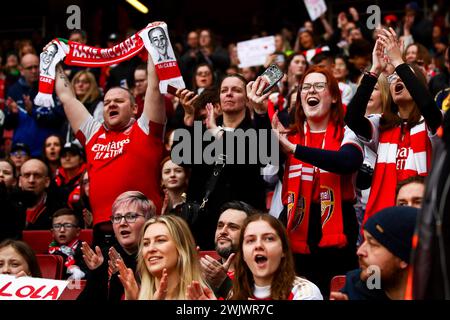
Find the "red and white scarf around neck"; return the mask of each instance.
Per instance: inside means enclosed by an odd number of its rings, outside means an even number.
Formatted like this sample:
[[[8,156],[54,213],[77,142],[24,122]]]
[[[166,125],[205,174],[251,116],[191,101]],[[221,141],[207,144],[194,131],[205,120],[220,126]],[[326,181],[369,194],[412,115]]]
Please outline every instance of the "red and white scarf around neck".
[[[395,195],[396,191],[398,170],[397,169],[397,155],[398,145],[401,141],[402,137],[402,130],[401,125],[397,127],[381,132],[378,145],[376,165],[375,165],[371,189],[364,217],[364,222],[373,215],[384,208],[395,205]],[[427,176],[430,170],[432,151],[432,146],[427,131],[424,119],[421,117],[420,123],[409,130],[410,138],[410,149],[403,171],[405,177],[418,176]]]
[[[156,72],[160,81],[160,90],[162,94],[167,93],[168,83],[177,88],[184,88],[185,85],[179,69],[169,37],[166,22],[153,22],[146,27],[122,42],[110,48],[101,48],[93,47],[70,41],[60,38],[55,38],[45,51],[40,54],[40,66],[39,91],[34,101],[37,106],[54,107],[54,102],[52,96],[56,72],[56,65],[63,60],[66,65],[71,65],[89,67],[99,67],[117,64],[135,56],[145,47],[149,54],[150,54],[155,65]],[[149,37],[150,31],[157,28],[162,31],[158,35],[164,34],[165,38],[165,43],[167,47],[165,56],[160,54],[157,47],[153,44]]]
[[[283,192],[282,196],[283,204],[287,206],[287,229],[292,247],[293,252],[297,253],[306,254],[310,253],[308,242],[308,230],[313,193],[314,179],[320,179],[320,197],[322,232],[322,237],[319,243],[319,247],[344,247],[347,243],[347,239],[344,233],[342,205],[342,201],[343,193],[341,189],[341,176],[337,174],[332,173],[316,168],[310,164],[296,159],[291,153],[287,160],[285,174],[283,181]],[[322,146],[322,149],[336,151],[340,148],[344,133],[343,127],[337,127],[330,121],[327,128]],[[303,135],[297,134],[288,138],[294,143],[309,147],[312,139],[309,126],[305,124]],[[315,171],[320,173],[314,177]]]

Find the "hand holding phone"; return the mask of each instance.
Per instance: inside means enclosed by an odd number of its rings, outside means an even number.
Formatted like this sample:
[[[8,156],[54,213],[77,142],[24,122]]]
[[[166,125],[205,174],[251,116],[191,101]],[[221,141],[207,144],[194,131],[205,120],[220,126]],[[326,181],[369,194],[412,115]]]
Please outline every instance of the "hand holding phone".
[[[271,90],[283,77],[284,75],[283,71],[275,64],[271,64],[262,74],[261,77],[264,78],[268,85],[263,91],[263,94],[265,94]]]
[[[169,84],[167,86],[167,92],[175,96],[176,96],[177,90],[179,90],[175,87]]]

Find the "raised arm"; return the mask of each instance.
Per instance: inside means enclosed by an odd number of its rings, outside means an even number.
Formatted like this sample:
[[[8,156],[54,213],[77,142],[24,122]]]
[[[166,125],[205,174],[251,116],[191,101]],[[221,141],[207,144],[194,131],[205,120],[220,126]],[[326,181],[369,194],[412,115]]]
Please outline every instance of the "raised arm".
[[[87,120],[90,114],[84,106],[76,97],[71,84],[63,70],[62,65],[58,63],[56,71],[55,87],[56,93],[63,105],[65,114],[68,119],[73,131],[76,133],[79,129],[82,124]]]
[[[369,74],[364,75],[359,86],[354,96],[348,105],[345,117],[345,122],[358,136],[363,137],[367,140],[372,140],[372,127],[369,120],[365,117],[367,106],[374,88],[376,84],[379,74],[385,70],[386,64],[383,60],[383,48],[380,42],[377,39],[372,54],[372,65]]]
[[[442,123],[442,115],[434,100],[425,84],[421,82],[407,64],[403,60],[401,53],[401,45],[397,40],[396,32],[390,27],[389,31],[383,29],[381,34],[379,36],[386,50],[386,52],[397,73],[404,83],[412,98],[418,107],[428,126],[433,133],[435,132]]]
[[[159,87],[159,81],[152,58],[148,54],[148,85],[145,97],[144,106],[143,112],[150,121],[160,124],[165,124],[166,119],[165,106],[163,97],[160,92]]]

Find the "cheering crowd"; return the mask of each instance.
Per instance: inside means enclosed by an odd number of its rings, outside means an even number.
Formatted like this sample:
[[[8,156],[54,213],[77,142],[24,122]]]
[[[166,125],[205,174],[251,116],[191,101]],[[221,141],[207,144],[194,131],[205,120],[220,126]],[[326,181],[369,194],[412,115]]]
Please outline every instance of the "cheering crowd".
[[[64,278],[87,280],[79,300],[234,299],[319,300],[406,299],[410,286],[413,238],[436,152],[442,145],[450,99],[449,11],[437,10],[425,17],[416,2],[409,2],[401,15],[384,14],[380,26],[369,30],[354,8],[338,14],[335,26],[322,17],[316,22],[306,21],[297,31],[284,29],[275,35],[275,52],[267,57],[264,66],[240,68],[235,42],[228,45],[228,51],[216,43],[211,29],[188,31],[185,44],[170,42],[162,28],[155,28],[147,34],[158,52],[157,59],[143,52],[119,64],[94,68],[57,64],[51,109],[33,101],[38,92],[40,51],[52,52],[53,41],[37,51],[30,41],[21,41],[17,52],[8,54],[0,72],[2,151],[0,162],[0,273],[41,277],[34,253],[27,243],[21,241],[23,230],[51,230],[53,238],[48,253],[64,256]],[[161,82],[154,64],[170,59],[173,51],[186,86],[161,95]],[[284,77],[266,94],[267,79],[260,74],[274,63],[284,72]],[[86,45],[88,38],[83,30],[72,30],[68,40]],[[329,291],[333,277],[346,275],[344,288]],[[93,229],[93,244],[79,240],[80,229]],[[108,49],[121,42],[115,33],[108,38]],[[250,161],[263,148],[270,157]],[[237,134],[247,135],[242,144],[232,144]],[[266,131],[267,135],[251,140],[252,133]],[[374,277],[379,277],[380,285],[370,286]],[[244,153],[244,164],[235,160]],[[212,155],[213,161],[206,161],[205,154]]]

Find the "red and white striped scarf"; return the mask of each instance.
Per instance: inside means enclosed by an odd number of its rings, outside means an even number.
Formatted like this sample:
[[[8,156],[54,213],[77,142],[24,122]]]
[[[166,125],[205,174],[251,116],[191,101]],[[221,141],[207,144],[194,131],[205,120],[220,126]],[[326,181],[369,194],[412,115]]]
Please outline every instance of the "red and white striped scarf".
[[[319,243],[319,247],[344,247],[347,243],[347,239],[344,232],[342,206],[343,192],[341,189],[341,176],[337,174],[331,173],[320,169],[318,176],[314,177],[315,167],[308,163],[300,161],[290,154],[287,160],[285,174],[283,181],[283,192],[282,196],[283,204],[287,206],[287,216],[288,218],[287,229],[293,252],[304,254],[309,254],[310,250],[307,242],[310,212],[313,194],[314,178],[320,180],[320,196],[322,231],[322,237]],[[344,134],[343,127],[337,127],[330,121],[329,121],[322,146],[322,149],[329,150],[339,150]],[[308,146],[311,142],[311,136],[309,126],[305,124],[304,135],[297,134],[288,138],[294,143]]]
[[[110,48],[100,48],[89,46],[59,38],[55,38],[50,46],[40,56],[40,68],[39,91],[35,99],[35,104],[41,106],[50,107],[54,106],[52,95],[56,73],[56,65],[62,61],[68,65],[91,67],[102,67],[117,64],[135,56],[145,47],[151,56],[155,66],[156,72],[160,81],[160,90],[162,94],[167,93],[167,85],[170,84],[177,88],[184,88],[185,85],[181,75],[169,37],[166,22],[153,22],[146,27],[122,42]],[[161,57],[156,47],[149,38],[149,32],[157,27],[164,32],[166,37],[167,51],[166,57]]]
[[[381,132],[377,152],[377,159],[374,171],[373,180],[364,218],[364,222],[374,214],[384,208],[395,205],[395,194],[397,183],[398,170],[404,171],[402,175],[406,178],[413,176],[427,176],[430,170],[432,151],[432,146],[427,131],[425,122],[422,117],[420,123],[409,130],[410,138],[410,149],[403,169],[398,169],[397,168],[397,155],[398,145],[401,141],[402,137],[402,130],[400,126]]]
[[[330,51],[330,48],[327,46],[322,46],[324,47],[319,47],[307,50],[302,51],[303,54],[306,58],[309,64],[311,64],[314,57],[316,55],[322,52],[326,51]]]

